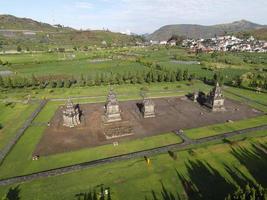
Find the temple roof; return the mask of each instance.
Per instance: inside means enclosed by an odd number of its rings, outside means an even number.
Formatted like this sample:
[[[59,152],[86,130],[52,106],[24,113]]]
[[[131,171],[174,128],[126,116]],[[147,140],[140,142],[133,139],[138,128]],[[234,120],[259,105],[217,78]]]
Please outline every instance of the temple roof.
[[[76,108],[75,107],[75,106],[72,101],[71,98],[68,98],[68,99],[65,105],[65,110],[63,110],[63,114],[69,116],[73,116],[77,114],[78,112]]]
[[[143,102],[144,106],[154,105],[154,102],[150,99],[144,99]]]
[[[217,81],[216,85],[211,92],[210,95],[211,96],[215,98],[219,98],[223,96],[222,94],[222,90],[218,82]]]
[[[112,89],[110,89],[107,99],[107,104],[117,104],[118,103],[117,100],[116,94],[114,93]]]

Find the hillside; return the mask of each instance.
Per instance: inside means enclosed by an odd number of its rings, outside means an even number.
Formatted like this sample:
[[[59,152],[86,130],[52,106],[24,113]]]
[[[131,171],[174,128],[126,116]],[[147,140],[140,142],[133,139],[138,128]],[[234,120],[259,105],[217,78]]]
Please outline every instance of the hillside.
[[[246,38],[252,35],[254,37],[259,40],[266,40],[267,42],[267,28],[260,28],[262,29],[258,29],[247,31],[239,32],[235,35],[238,35],[236,36],[242,38]]]
[[[57,26],[53,26],[49,24],[35,21],[31,19],[25,18],[19,18],[14,16],[8,15],[0,15],[0,49],[6,50],[10,50],[15,49],[19,46],[23,49],[36,50],[46,50],[49,48],[65,47],[69,48],[73,48],[74,46],[82,48],[85,46],[94,45],[102,45],[103,40],[109,45],[120,45],[135,44],[136,42],[141,40],[141,38],[137,36],[131,36],[119,33],[101,30],[80,31],[67,27]]]
[[[0,30],[22,30],[41,31],[50,32],[65,31],[69,31],[74,30],[74,29],[67,27],[57,26],[53,26],[49,24],[40,22],[27,18],[19,18],[12,15],[0,15]]]
[[[261,25],[250,22],[245,20],[240,20],[242,21],[238,21],[231,23],[225,24],[221,24],[209,26],[197,25],[186,24],[170,25],[164,26],[154,32],[147,37],[150,40],[159,40],[157,41],[168,40],[172,35],[184,36],[188,38],[208,38],[221,35],[222,35],[244,31],[253,30],[263,28],[267,28],[267,26],[265,25]]]

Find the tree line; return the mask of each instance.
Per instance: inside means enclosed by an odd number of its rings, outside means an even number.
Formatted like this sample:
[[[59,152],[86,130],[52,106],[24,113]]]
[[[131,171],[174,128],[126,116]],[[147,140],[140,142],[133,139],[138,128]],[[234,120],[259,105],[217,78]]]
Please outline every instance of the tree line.
[[[51,88],[69,88],[73,86],[80,86],[78,87],[90,86],[111,85],[116,84],[120,85],[125,84],[139,84],[157,82],[173,82],[187,80],[192,80],[196,78],[194,74],[189,74],[188,70],[178,70],[174,71],[168,70],[156,70],[152,69],[147,71],[127,72],[121,73],[97,73],[99,74],[84,76],[86,75],[81,74],[79,78],[73,77],[58,79],[49,78],[45,80],[34,75],[30,77],[22,77],[17,75],[13,76],[4,77],[0,76],[0,88],[20,88],[33,87],[43,89],[48,87]]]

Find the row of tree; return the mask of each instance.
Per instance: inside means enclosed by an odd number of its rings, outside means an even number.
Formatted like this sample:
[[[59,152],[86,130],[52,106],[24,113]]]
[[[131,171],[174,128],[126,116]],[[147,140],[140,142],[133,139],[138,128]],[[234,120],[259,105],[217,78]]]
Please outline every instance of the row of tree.
[[[171,82],[187,80],[192,80],[196,78],[194,74],[189,74],[188,70],[182,71],[183,70],[171,71],[156,70],[152,69],[148,71],[129,72],[121,73],[102,73],[94,75],[89,75],[86,77],[82,75],[78,78],[73,77],[62,79],[57,79],[49,78],[46,80],[41,79],[33,75],[31,78],[25,77],[16,76],[2,77],[0,75],[0,87],[5,88],[14,88],[35,87],[44,88],[48,87],[53,88],[57,88],[55,87],[61,88],[63,87],[68,88],[75,85],[76,86],[84,87],[85,86],[94,86],[114,84],[137,84],[156,82]]]
[[[244,188],[242,188],[238,187],[238,188],[233,194],[229,194],[225,199],[226,200],[267,200],[267,193],[265,189],[260,185],[259,184],[253,185],[249,185],[249,184]]]

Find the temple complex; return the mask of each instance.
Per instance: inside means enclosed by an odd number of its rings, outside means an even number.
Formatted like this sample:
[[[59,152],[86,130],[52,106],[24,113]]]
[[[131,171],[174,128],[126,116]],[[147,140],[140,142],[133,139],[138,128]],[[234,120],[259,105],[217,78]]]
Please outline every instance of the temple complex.
[[[117,99],[115,94],[112,89],[109,92],[107,99],[107,101],[105,107],[105,121],[108,122],[112,122],[121,121],[121,113]]]
[[[152,100],[148,99],[145,99],[144,97],[142,111],[144,118],[148,118],[155,117],[155,105]]]
[[[212,109],[212,111],[223,111],[225,110],[224,103],[224,98],[222,94],[222,90],[221,87],[220,87],[218,82],[217,82],[215,87],[212,90],[207,97],[206,105]]]
[[[74,105],[70,98],[69,98],[65,106],[65,110],[63,110],[63,126],[64,126],[72,128],[80,124],[80,112],[78,107]]]

